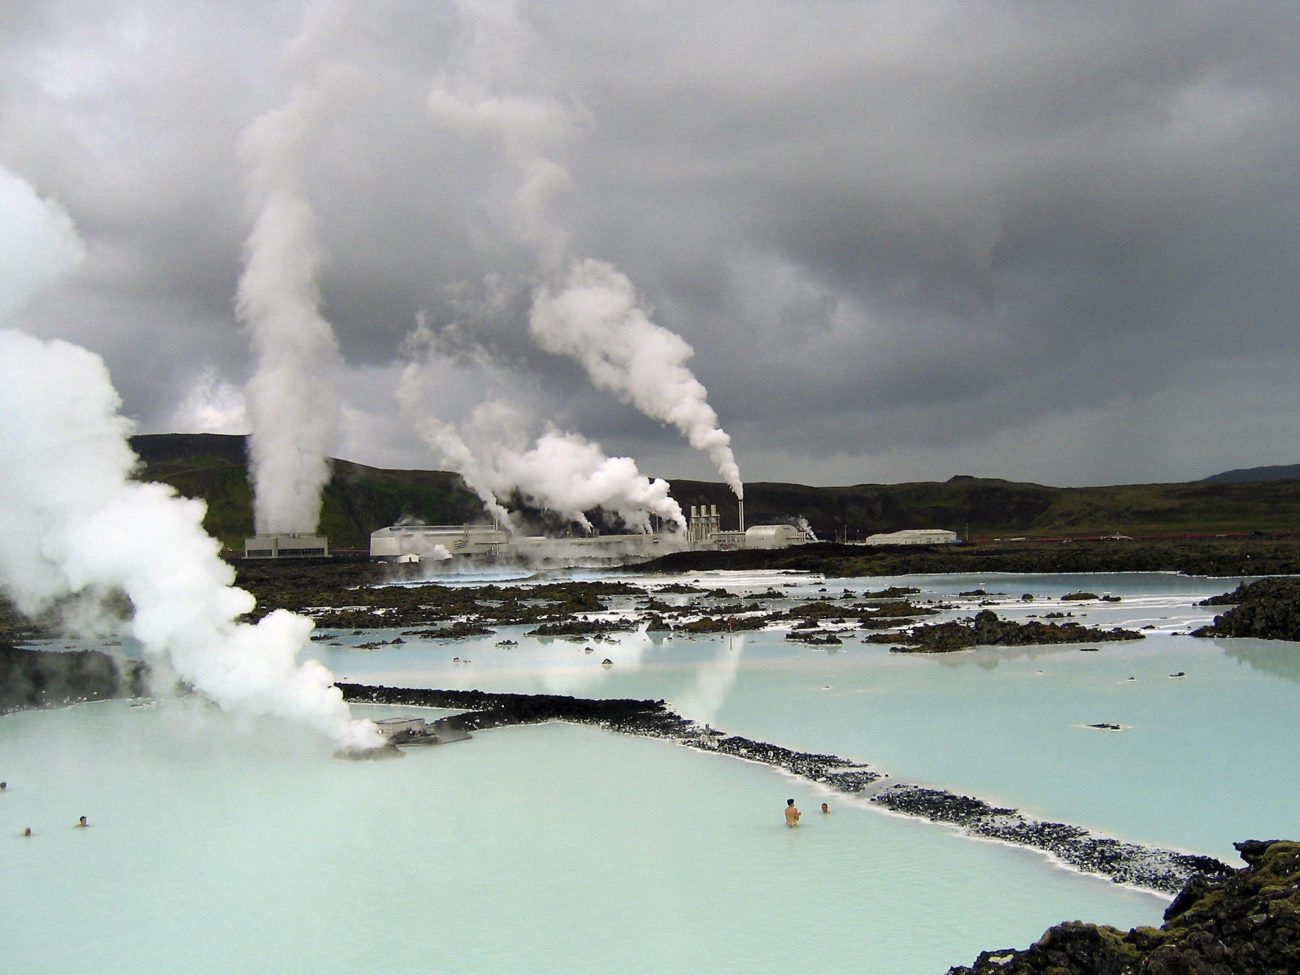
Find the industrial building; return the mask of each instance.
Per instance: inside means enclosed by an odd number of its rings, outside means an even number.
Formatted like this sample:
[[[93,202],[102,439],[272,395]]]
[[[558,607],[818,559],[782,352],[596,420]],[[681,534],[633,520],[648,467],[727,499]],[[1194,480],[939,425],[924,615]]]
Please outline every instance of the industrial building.
[[[244,540],[244,559],[312,558],[329,557],[328,539],[324,536],[311,533],[272,533],[255,535]]]
[[[370,544],[370,558],[377,560],[399,562],[439,561],[457,557],[503,558],[530,561],[612,562],[630,558],[648,559],[681,546],[681,535],[652,533],[608,534],[560,537],[511,535],[495,525],[438,525],[398,524],[372,532]]]
[[[909,529],[890,533],[873,534],[864,539],[862,544],[875,546],[898,545],[918,545],[957,544],[958,536],[956,532],[939,529]]]
[[[644,560],[684,548],[697,550],[779,549],[818,541],[809,528],[786,524],[758,525],[743,529],[743,507],[740,511],[741,530],[722,530],[717,505],[690,506],[686,533],[667,532],[565,536],[511,535],[497,526],[400,524],[380,529],[371,534],[370,557],[375,560],[405,562],[445,560],[461,556],[514,559],[531,562],[592,563]]]
[[[461,555],[492,556],[500,554],[510,538],[508,534],[496,526],[486,525],[443,525],[399,524],[372,532],[370,540],[370,558],[391,561],[417,561],[426,558],[435,559]]]
[[[736,550],[745,549],[756,550],[779,549],[817,542],[816,536],[806,525],[770,524],[745,527],[743,500],[738,503],[738,530],[722,530],[717,505],[690,506],[687,537],[691,550]]]

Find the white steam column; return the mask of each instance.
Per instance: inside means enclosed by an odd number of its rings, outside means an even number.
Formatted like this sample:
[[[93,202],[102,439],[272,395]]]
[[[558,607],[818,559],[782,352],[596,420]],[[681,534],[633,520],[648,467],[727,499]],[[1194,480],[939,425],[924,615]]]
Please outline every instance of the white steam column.
[[[743,486],[727,433],[720,426],[718,416],[707,400],[707,391],[685,364],[695,352],[681,336],[653,322],[641,307],[630,279],[611,264],[594,260],[575,261],[563,281],[552,281],[536,290],[530,316],[530,331],[541,347],[553,353],[567,355],[581,363],[595,386],[610,391],[648,416],[677,428],[694,448],[707,454],[737,498],[743,498]]]

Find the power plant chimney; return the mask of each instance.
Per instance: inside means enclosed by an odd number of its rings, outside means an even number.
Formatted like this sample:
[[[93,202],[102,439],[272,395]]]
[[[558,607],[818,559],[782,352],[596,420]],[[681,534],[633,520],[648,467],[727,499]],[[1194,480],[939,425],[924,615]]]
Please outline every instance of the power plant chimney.
[[[744,506],[743,498],[738,500],[738,523],[740,532],[744,533],[745,529]]]

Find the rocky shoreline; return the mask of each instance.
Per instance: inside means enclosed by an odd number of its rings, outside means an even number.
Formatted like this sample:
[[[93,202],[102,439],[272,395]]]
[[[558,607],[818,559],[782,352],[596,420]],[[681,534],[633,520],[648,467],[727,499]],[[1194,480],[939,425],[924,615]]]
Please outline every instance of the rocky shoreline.
[[[1139,927],[1124,933],[1115,928],[1072,921],[1052,927],[1032,946],[1024,950],[1006,949],[982,952],[973,965],[950,968],[949,975],[1101,975],[1277,975],[1300,972],[1300,843],[1279,840],[1265,841],[1250,840],[1234,844],[1247,866],[1220,878],[1194,877],[1167,908],[1161,928]]]
[[[1094,835],[1074,825],[1029,819],[1014,809],[995,807],[975,798],[903,783],[882,784],[887,774],[836,755],[808,753],[725,733],[683,718],[660,701],[622,699],[596,700],[553,695],[500,694],[471,691],[398,688],[342,683],[338,685],[349,702],[465,709],[462,714],[444,720],[468,731],[553,720],[591,724],[622,733],[667,740],[678,744],[764,764],[849,795],[863,795],[890,811],[950,825],[972,835],[1036,849],[1078,870],[1167,894],[1177,893],[1195,875],[1220,879],[1231,875],[1231,868],[1214,858],[1137,845]]]
[[[1267,578],[1240,585],[1236,590],[1204,601],[1200,605],[1207,606],[1228,605],[1233,608],[1215,618],[1212,623],[1193,632],[1194,637],[1239,637],[1291,641],[1300,641],[1300,578]]]

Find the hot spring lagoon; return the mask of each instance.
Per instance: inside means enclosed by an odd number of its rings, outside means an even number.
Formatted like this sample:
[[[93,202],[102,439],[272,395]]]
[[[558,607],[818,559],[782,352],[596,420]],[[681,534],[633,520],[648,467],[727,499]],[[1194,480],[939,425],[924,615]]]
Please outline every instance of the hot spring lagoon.
[[[1032,942],[1049,924],[1073,917],[1124,927],[1158,923],[1167,899],[1065,870],[1035,852],[971,839],[946,828],[899,816],[760,765],[581,726],[552,724],[481,731],[470,743],[412,751],[400,762],[337,763],[316,737],[278,722],[240,722],[189,699],[142,707],[112,702],[0,717],[1,834],[10,835],[3,878],[5,963],[16,971],[655,971],[754,971],[805,966],[826,971],[941,972],[987,948]],[[701,586],[747,593],[777,587],[794,600],[904,583],[967,617],[984,600],[1006,619],[1066,610],[1095,626],[1156,627],[1139,643],[978,650],[939,656],[898,655],[851,638],[835,649],[786,642],[781,631],[657,639],[637,631],[577,642],[528,637],[523,626],[468,641],[417,640],[365,652],[354,647],[396,637],[399,631],[335,634],[311,648],[342,679],[374,684],[665,699],[679,713],[736,734],[867,762],[895,779],[946,788],[1122,839],[1217,856],[1235,865],[1232,840],[1300,835],[1300,755],[1287,730],[1300,700],[1296,645],[1180,636],[1214,611],[1192,605],[1237,583],[1160,575],[923,577],[835,581],[766,575],[699,577]],[[1119,596],[1119,603],[1060,604],[1061,594],[1084,589]],[[803,826],[787,831],[779,815],[788,795],[804,809]],[[410,709],[356,708],[358,715],[407,713]],[[1006,596],[957,598],[977,588]],[[632,579],[650,589],[668,580]],[[71,827],[85,813],[91,829]]]

